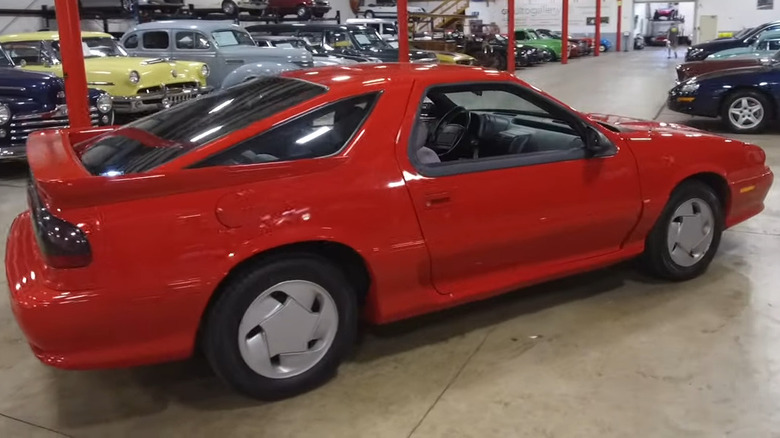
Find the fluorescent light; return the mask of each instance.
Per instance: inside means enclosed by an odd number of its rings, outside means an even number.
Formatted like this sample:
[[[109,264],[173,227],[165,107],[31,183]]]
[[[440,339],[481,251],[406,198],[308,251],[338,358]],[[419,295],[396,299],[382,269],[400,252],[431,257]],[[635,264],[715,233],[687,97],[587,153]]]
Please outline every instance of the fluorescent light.
[[[189,141],[193,143],[198,141],[222,129],[221,125],[207,130],[195,136],[189,140]]]
[[[235,100],[235,98],[231,98],[231,99],[221,103],[208,112],[210,113],[209,114],[215,113],[223,109],[230,104]]]
[[[296,144],[304,144],[326,133],[332,129],[332,127],[324,126],[317,129],[313,132],[297,140],[296,139]]]

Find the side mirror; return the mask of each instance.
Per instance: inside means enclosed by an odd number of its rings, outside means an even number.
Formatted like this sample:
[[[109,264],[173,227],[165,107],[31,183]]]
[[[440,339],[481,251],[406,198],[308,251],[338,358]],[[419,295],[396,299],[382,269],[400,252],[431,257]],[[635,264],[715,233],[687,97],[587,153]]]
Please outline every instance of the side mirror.
[[[613,155],[617,149],[611,141],[598,130],[591,126],[586,126],[585,143],[585,147],[592,157],[603,157]]]
[[[759,39],[755,36],[752,37],[745,40],[745,42],[746,44],[751,45],[755,44],[758,40]]]

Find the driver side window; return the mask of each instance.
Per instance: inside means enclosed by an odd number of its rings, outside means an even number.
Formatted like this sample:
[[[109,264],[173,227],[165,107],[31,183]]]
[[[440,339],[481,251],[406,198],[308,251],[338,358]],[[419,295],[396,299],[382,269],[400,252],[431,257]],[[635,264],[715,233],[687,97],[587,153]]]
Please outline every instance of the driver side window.
[[[584,124],[575,114],[556,103],[530,90],[513,84],[484,84],[450,85],[430,88],[421,102],[417,120],[409,147],[410,158],[415,167],[425,175],[444,175],[579,159],[585,158]]]

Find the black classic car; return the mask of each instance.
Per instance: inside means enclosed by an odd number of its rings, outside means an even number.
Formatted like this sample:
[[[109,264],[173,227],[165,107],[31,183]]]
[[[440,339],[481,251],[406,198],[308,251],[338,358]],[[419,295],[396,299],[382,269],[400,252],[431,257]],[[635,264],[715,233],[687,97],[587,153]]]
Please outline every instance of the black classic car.
[[[42,129],[67,127],[69,122],[65,97],[63,80],[55,76],[43,73],[24,71],[15,67],[5,53],[0,48],[0,161],[23,159],[26,155],[26,140],[30,133]],[[111,97],[106,93],[98,90],[90,89],[89,96],[91,121],[93,125],[112,125],[114,116]]]
[[[736,48],[750,46],[757,42],[761,34],[768,31],[780,30],[780,21],[775,21],[753,28],[744,30],[729,38],[720,38],[695,45],[690,47],[686,55],[686,61],[700,61],[706,59],[710,55],[720,51]]]
[[[273,35],[294,36],[306,39],[312,46],[324,48],[327,53],[359,57],[366,57],[379,62],[399,62],[399,51],[383,40],[379,34],[373,29],[357,25],[306,23],[279,23],[277,24],[262,24],[245,27],[253,36],[266,35]],[[437,63],[438,59],[434,53],[411,49],[410,54],[410,61],[414,63]]]

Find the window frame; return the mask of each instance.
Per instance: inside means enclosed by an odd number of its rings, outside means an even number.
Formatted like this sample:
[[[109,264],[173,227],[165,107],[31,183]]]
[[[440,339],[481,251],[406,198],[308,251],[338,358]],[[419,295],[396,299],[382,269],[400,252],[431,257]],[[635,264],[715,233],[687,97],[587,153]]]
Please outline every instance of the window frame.
[[[222,167],[231,168],[283,163],[287,163],[304,160],[328,158],[340,155],[353,141],[360,130],[372,114],[385,91],[379,90],[345,97],[319,105],[269,128],[241,140],[229,147],[214,153],[187,166],[186,168],[195,169],[213,167]],[[220,155],[228,154],[240,148],[247,142],[274,131],[278,129],[282,129],[299,121],[303,118],[308,117],[321,110],[348,100],[363,98],[363,97],[373,96],[373,100],[368,104],[365,114],[347,140],[343,143],[339,149],[330,154],[310,158],[277,160],[259,163],[223,165],[208,164],[208,161]]]
[[[207,35],[195,29],[173,29],[173,38],[174,44],[172,50],[187,52],[211,52],[215,51],[214,47],[214,43],[209,39]],[[188,33],[192,34],[193,38],[193,49],[181,48],[178,46],[179,40],[178,42],[177,36],[181,33]],[[196,43],[198,37],[204,38],[209,46],[210,47],[204,48],[198,48],[194,46],[198,45]]]
[[[510,81],[475,81],[457,83],[442,83],[429,86],[425,88],[418,102],[414,117],[414,125],[407,140],[407,156],[414,169],[424,177],[441,177],[530,166],[585,159],[589,158],[587,147],[563,151],[540,152],[526,155],[510,155],[471,160],[424,164],[418,160],[413,141],[421,125],[420,120],[422,105],[429,92],[438,88],[463,87],[464,91],[471,89],[483,87],[487,89],[498,90],[509,92],[550,113],[552,117],[560,118],[570,124],[586,144],[586,130],[594,127],[586,122],[581,115],[529,88]],[[617,149],[610,154],[600,155],[600,157],[615,155]],[[518,90],[518,93],[511,93],[510,89]]]
[[[128,49],[127,45],[126,47],[126,42],[132,38],[136,38],[136,43],[134,47],[130,47],[130,49],[138,49],[140,41],[139,34],[138,32],[132,32],[125,37],[124,37],[121,43],[122,46],[126,49]]]
[[[162,51],[172,50],[171,42],[172,38],[169,30],[154,29],[150,29],[140,33],[141,35],[141,39],[140,43],[143,50]],[[156,32],[162,33],[167,36],[168,40],[167,47],[163,48],[153,48],[147,47],[145,37],[149,34]]]

